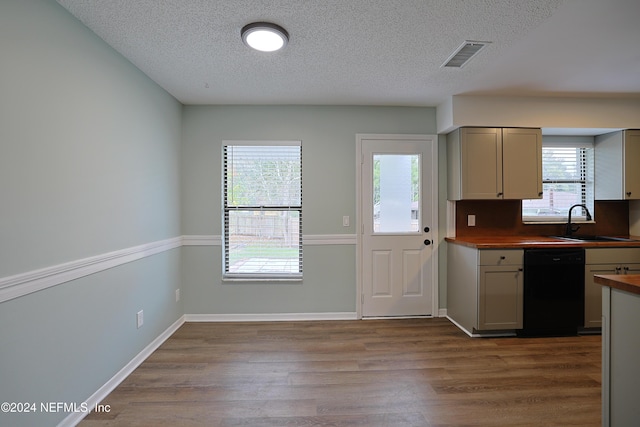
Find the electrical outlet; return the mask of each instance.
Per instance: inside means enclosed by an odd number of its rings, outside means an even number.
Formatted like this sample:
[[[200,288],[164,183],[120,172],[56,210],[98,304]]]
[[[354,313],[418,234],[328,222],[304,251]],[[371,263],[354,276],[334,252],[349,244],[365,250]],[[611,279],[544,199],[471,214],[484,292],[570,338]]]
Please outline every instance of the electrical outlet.
[[[342,222],[344,227],[348,227],[350,224],[350,217],[348,216],[343,216],[343,220]]]
[[[180,289],[176,289],[175,292],[175,300],[176,302],[180,301]]]
[[[468,215],[468,226],[471,227],[476,226],[476,216],[474,215]]]
[[[143,325],[144,321],[143,310],[141,310],[136,314],[137,328],[141,328]]]

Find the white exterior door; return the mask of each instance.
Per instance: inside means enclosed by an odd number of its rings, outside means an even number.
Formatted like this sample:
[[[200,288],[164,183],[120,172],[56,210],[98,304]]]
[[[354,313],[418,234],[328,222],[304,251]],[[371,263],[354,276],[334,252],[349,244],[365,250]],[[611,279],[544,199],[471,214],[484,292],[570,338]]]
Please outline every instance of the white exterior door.
[[[361,313],[362,317],[403,316],[421,316],[434,314],[434,294],[435,270],[434,252],[436,201],[437,141],[435,137],[402,135],[393,136],[377,135],[359,135],[357,143],[361,161],[359,186],[360,202],[359,216],[360,232],[358,249]]]

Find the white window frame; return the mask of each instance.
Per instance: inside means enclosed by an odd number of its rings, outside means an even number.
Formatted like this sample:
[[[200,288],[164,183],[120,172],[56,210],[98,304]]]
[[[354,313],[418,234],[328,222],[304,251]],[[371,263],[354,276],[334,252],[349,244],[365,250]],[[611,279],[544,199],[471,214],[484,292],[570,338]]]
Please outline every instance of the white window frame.
[[[559,137],[549,136],[543,137],[543,149],[556,147],[561,148],[571,148],[584,149],[584,163],[581,167],[581,180],[577,181],[570,180],[565,182],[581,183],[583,187],[582,199],[574,202],[585,204],[592,216],[592,221],[587,221],[586,213],[583,209],[577,208],[572,211],[572,222],[580,223],[595,222],[594,203],[594,146],[592,137],[569,137],[563,136]],[[531,207],[527,206],[527,201],[523,200],[522,207],[522,221],[525,223],[566,223],[568,212],[564,212],[560,215],[547,214],[531,215]],[[562,183],[565,181],[550,179],[547,177],[543,176],[543,199],[546,195],[546,191],[545,184],[558,183]],[[532,198],[531,202],[535,204],[537,200]]]
[[[222,226],[223,230],[222,241],[222,263],[223,281],[302,281],[303,249],[302,220],[302,141],[222,141]],[[272,205],[245,205],[231,206],[227,204],[227,147],[234,146],[248,147],[252,146],[261,147],[295,146],[300,147],[300,193],[299,204],[287,205],[276,203]],[[230,220],[231,212],[245,210],[259,212],[271,212],[282,211],[297,212],[299,216],[297,235],[298,256],[297,261],[297,271],[253,272],[230,271],[229,259],[230,251]]]

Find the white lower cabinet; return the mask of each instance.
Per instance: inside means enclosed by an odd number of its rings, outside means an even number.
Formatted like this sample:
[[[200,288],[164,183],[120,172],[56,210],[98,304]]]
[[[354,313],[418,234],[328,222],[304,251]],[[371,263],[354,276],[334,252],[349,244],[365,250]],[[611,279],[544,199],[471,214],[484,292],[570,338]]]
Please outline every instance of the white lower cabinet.
[[[585,311],[584,328],[598,328],[602,327],[602,286],[594,283],[594,275],[636,274],[640,274],[640,248],[595,248],[591,249],[586,249],[585,276]]]
[[[637,426],[640,419],[640,406],[637,401],[640,394],[640,369],[637,364],[640,357],[640,342],[637,338],[637,328],[640,323],[640,295],[634,294],[603,285],[603,314],[604,322],[602,330],[602,414],[602,425],[606,427]]]
[[[594,275],[612,275],[617,274],[617,265],[605,264],[587,264],[585,267],[585,305],[584,316],[585,314],[584,325],[585,328],[602,328],[602,286],[594,282]]]
[[[447,316],[468,333],[488,331],[522,329],[523,323],[523,250],[515,249],[477,249],[455,244],[448,244],[448,265]]]

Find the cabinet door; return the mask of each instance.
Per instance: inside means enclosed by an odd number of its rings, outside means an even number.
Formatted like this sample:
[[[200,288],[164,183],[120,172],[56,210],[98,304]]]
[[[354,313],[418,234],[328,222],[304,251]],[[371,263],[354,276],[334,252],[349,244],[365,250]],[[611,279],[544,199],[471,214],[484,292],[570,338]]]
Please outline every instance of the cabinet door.
[[[631,274],[635,275],[640,274],[640,263],[629,263],[631,264],[626,264],[622,266],[622,273],[625,274]]]
[[[594,279],[594,275],[612,275],[619,274],[621,267],[617,265],[607,264],[594,264],[585,266],[585,312],[584,328],[598,328],[602,327],[602,292],[603,286],[595,283]]]
[[[603,399],[603,426],[629,426],[636,425],[640,415],[640,406],[637,398],[640,393],[640,370],[638,366],[638,355],[640,355],[640,342],[637,338],[637,326],[640,322],[640,298],[624,291],[605,287],[604,293],[606,322],[603,328],[603,375],[602,379]]]
[[[502,185],[502,133],[500,128],[461,128],[460,133],[461,179],[462,199],[498,199],[502,197],[503,190]]]
[[[625,149],[624,156],[624,199],[631,200],[640,199],[640,168],[637,166],[640,165],[640,130],[628,130],[624,132],[624,145]]]
[[[523,325],[523,277],[522,266],[481,266],[479,270],[478,330],[522,329]]]
[[[504,199],[542,199],[542,135],[540,129],[505,128],[502,132],[503,136],[502,141],[503,181]]]

